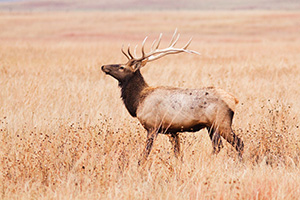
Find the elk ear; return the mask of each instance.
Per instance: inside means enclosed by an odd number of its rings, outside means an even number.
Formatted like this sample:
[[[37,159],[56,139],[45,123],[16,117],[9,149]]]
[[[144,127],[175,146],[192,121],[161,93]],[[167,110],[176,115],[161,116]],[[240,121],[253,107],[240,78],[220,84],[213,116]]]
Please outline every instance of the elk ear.
[[[134,71],[136,71],[145,66],[148,60],[149,59],[144,59],[146,60],[142,60],[142,61],[137,63],[135,66]]]

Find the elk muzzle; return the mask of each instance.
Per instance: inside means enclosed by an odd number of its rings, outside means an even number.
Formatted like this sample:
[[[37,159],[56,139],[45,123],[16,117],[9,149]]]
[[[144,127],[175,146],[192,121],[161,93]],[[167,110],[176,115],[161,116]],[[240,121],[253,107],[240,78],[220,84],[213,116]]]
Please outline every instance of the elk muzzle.
[[[108,65],[103,65],[101,68],[101,69],[104,73],[109,74],[110,70],[111,71],[109,67],[106,66]]]

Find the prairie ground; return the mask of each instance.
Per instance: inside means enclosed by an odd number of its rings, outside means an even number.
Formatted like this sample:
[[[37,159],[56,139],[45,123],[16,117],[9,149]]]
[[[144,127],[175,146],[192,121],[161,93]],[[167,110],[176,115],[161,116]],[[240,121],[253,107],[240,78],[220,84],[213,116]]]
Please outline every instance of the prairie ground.
[[[92,12],[0,13],[0,199],[300,199],[300,132],[299,128],[300,110],[300,12],[241,11],[229,12]],[[224,89],[236,96],[240,102],[236,108],[233,126],[236,133],[244,140],[245,148],[243,160],[239,161],[237,154],[233,148],[224,141],[225,146],[218,155],[213,155],[211,142],[205,130],[194,133],[181,133],[183,162],[176,160],[167,137],[159,134],[145,168],[138,168],[137,163],[146,138],[146,132],[135,118],[130,116],[122,103],[117,82],[100,71],[101,64],[125,63],[126,59],[121,53],[120,48],[130,43],[132,47],[142,42],[145,36],[150,36],[146,49],[150,49],[151,43],[160,33],[164,33],[162,47],[166,46],[176,27],[182,35],[178,47],[194,37],[190,48],[199,52],[201,56],[187,54],[168,56],[145,66],[142,72],[148,84],[154,86],[163,85],[194,88],[212,86]]]

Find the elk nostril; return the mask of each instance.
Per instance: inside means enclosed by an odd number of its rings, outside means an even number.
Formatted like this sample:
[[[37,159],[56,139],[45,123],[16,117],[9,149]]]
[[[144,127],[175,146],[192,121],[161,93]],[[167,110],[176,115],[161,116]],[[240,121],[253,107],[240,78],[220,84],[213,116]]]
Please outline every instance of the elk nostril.
[[[107,73],[107,69],[104,64],[101,68],[102,71],[106,73]]]

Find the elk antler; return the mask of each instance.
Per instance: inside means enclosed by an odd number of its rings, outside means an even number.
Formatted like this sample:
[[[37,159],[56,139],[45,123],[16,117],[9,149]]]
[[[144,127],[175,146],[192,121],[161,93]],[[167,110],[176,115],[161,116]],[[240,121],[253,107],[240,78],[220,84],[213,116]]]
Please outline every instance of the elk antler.
[[[176,54],[184,52],[188,53],[192,53],[200,55],[201,54],[197,52],[192,50],[188,50],[187,48],[190,44],[192,40],[192,38],[181,48],[176,48],[175,46],[178,40],[179,40],[180,34],[177,34],[177,29],[176,29],[169,44],[167,48],[163,49],[158,49],[161,41],[162,36],[162,32],[160,35],[156,45],[156,39],[152,44],[151,49],[149,53],[145,53],[144,47],[146,41],[148,37],[145,38],[142,44],[142,56],[139,58],[135,58],[136,57],[136,51],[137,45],[135,48],[134,53],[135,57],[134,57],[130,51],[130,47],[129,45],[127,50],[128,54],[125,53],[122,46],[121,52],[128,58],[128,60],[142,61],[147,60],[147,62],[153,61],[170,54]]]

